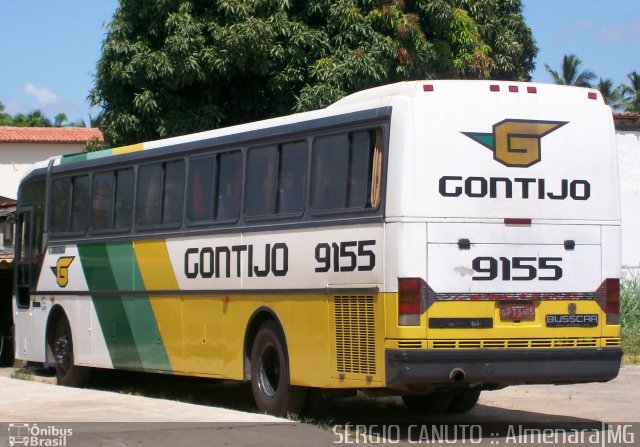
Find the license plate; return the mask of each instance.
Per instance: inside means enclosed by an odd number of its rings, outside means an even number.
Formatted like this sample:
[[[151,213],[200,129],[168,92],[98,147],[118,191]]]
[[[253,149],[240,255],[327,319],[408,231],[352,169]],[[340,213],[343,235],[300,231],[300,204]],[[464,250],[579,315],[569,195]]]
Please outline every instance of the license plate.
[[[528,302],[526,303],[500,303],[500,314],[501,320],[535,320],[535,308],[533,303]]]

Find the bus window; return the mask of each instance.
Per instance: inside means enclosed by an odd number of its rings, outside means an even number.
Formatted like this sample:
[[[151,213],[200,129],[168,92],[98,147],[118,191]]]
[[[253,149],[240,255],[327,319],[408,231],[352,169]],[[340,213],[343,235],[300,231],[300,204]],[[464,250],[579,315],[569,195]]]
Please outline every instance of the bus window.
[[[131,225],[131,221],[133,210],[133,200],[134,178],[133,169],[128,169],[116,170],[116,186],[114,206],[114,228],[120,229],[129,228]]]
[[[344,208],[346,203],[347,180],[349,161],[349,143],[348,134],[342,134],[316,138],[313,145],[313,170],[312,199],[311,206],[313,210],[328,210]]]
[[[156,164],[141,166],[138,172],[138,182],[136,202],[136,225],[143,226],[160,225],[161,221],[162,191],[162,164]]]
[[[189,163],[188,198],[187,217],[190,222],[197,222],[212,221],[214,208],[214,182],[215,156],[192,158]]]
[[[87,174],[86,175],[73,177],[72,182],[73,186],[72,190],[71,211],[71,219],[70,232],[76,232],[84,231],[88,228],[89,196],[89,182]]]
[[[371,176],[370,178],[373,150],[369,131],[361,131],[350,134],[351,152],[350,169],[348,178],[347,191],[348,195],[347,200],[347,208],[364,208],[368,205]]]
[[[93,196],[91,212],[91,227],[94,229],[104,229],[111,228],[112,224],[113,198],[114,181],[113,172],[96,173],[93,177]]]
[[[87,174],[82,176],[68,177],[53,180],[51,202],[52,200],[51,230],[53,233],[72,232],[78,232],[85,231],[88,225],[89,197],[89,182]]]
[[[67,231],[70,205],[71,187],[71,178],[67,177],[66,178],[54,179],[52,183],[51,202],[51,230],[54,233],[58,233]]]
[[[277,146],[269,146],[271,147],[253,148],[248,151],[247,170],[246,212],[247,216],[262,216],[275,214],[276,206],[276,183],[278,167],[278,153]]]
[[[175,161],[141,166],[139,170],[136,206],[136,225],[141,226],[174,225],[180,224],[182,220],[184,193],[185,167],[184,160]]]
[[[105,172],[94,174],[93,179],[93,195],[91,213],[91,228],[96,230],[113,229],[124,229],[130,227],[133,201],[133,169],[129,168],[113,171]]]
[[[218,158],[218,176],[217,195],[216,218],[218,221],[237,219],[240,211],[241,182],[242,176],[242,154],[238,151],[220,154]]]
[[[307,147],[307,143],[303,141],[281,145],[281,156],[280,169],[278,183],[278,194],[277,201],[278,205],[277,214],[298,213],[304,211],[304,179],[306,171]]]
[[[248,174],[246,198],[247,202],[247,216],[267,216],[277,214],[301,213],[304,209],[304,183],[307,153],[307,145],[306,141],[301,141],[274,146],[250,149],[248,157]]]
[[[164,163],[164,184],[163,199],[162,224],[173,225],[181,224],[182,219],[184,196],[185,170],[185,162],[181,160],[179,161]]]
[[[344,209],[352,209],[377,208],[380,199],[381,149],[381,132],[377,130],[364,130],[353,132],[316,138],[313,144],[312,167],[311,204],[312,210],[319,211],[326,211]]]

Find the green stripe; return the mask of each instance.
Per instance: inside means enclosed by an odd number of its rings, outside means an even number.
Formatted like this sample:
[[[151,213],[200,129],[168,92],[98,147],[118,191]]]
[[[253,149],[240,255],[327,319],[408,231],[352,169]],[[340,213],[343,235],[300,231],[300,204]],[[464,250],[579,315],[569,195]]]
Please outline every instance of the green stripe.
[[[131,328],[122,297],[92,297],[93,302],[112,362],[113,366],[117,368],[142,369],[142,364]],[[117,290],[117,284],[109,261],[106,244],[86,244],[77,246],[86,280],[90,291],[110,291]]]
[[[169,362],[150,301],[148,297],[137,297],[123,296],[122,302],[143,368],[147,370],[171,370]],[[111,243],[106,246],[108,257],[116,284],[117,290],[144,290],[144,286],[131,241],[120,243]]]
[[[103,150],[85,153],[81,153],[65,155],[60,159],[60,165],[95,159],[106,157],[112,155],[112,148]]]

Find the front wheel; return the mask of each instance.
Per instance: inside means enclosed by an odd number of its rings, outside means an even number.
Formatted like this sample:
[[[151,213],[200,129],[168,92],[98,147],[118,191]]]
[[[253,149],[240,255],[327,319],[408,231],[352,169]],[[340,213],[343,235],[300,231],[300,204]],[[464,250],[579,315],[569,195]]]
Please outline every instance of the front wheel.
[[[288,414],[299,414],[305,402],[306,388],[291,385],[286,352],[281,331],[273,321],[268,321],[261,326],[256,336],[251,353],[251,386],[254,399],[258,410],[272,415],[282,417]]]
[[[74,364],[73,342],[70,325],[66,316],[62,315],[56,323],[54,335],[51,343],[51,347],[54,357],[57,380],[59,385],[76,387],[80,387],[84,385],[88,382],[89,374],[89,368],[78,366]]]

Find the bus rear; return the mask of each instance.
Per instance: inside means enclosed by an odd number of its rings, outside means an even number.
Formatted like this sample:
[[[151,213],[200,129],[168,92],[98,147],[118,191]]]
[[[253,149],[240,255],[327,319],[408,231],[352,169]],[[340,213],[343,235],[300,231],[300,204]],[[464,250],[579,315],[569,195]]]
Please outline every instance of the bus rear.
[[[569,383],[610,380],[618,374],[621,359],[619,315],[620,227],[617,162],[611,112],[595,90],[549,85],[499,82],[427,81],[413,84],[412,94],[397,97],[391,126],[386,207],[386,290],[393,293],[386,301],[386,329],[385,354],[387,387],[411,394],[433,390],[433,385],[490,389],[521,383]]]

